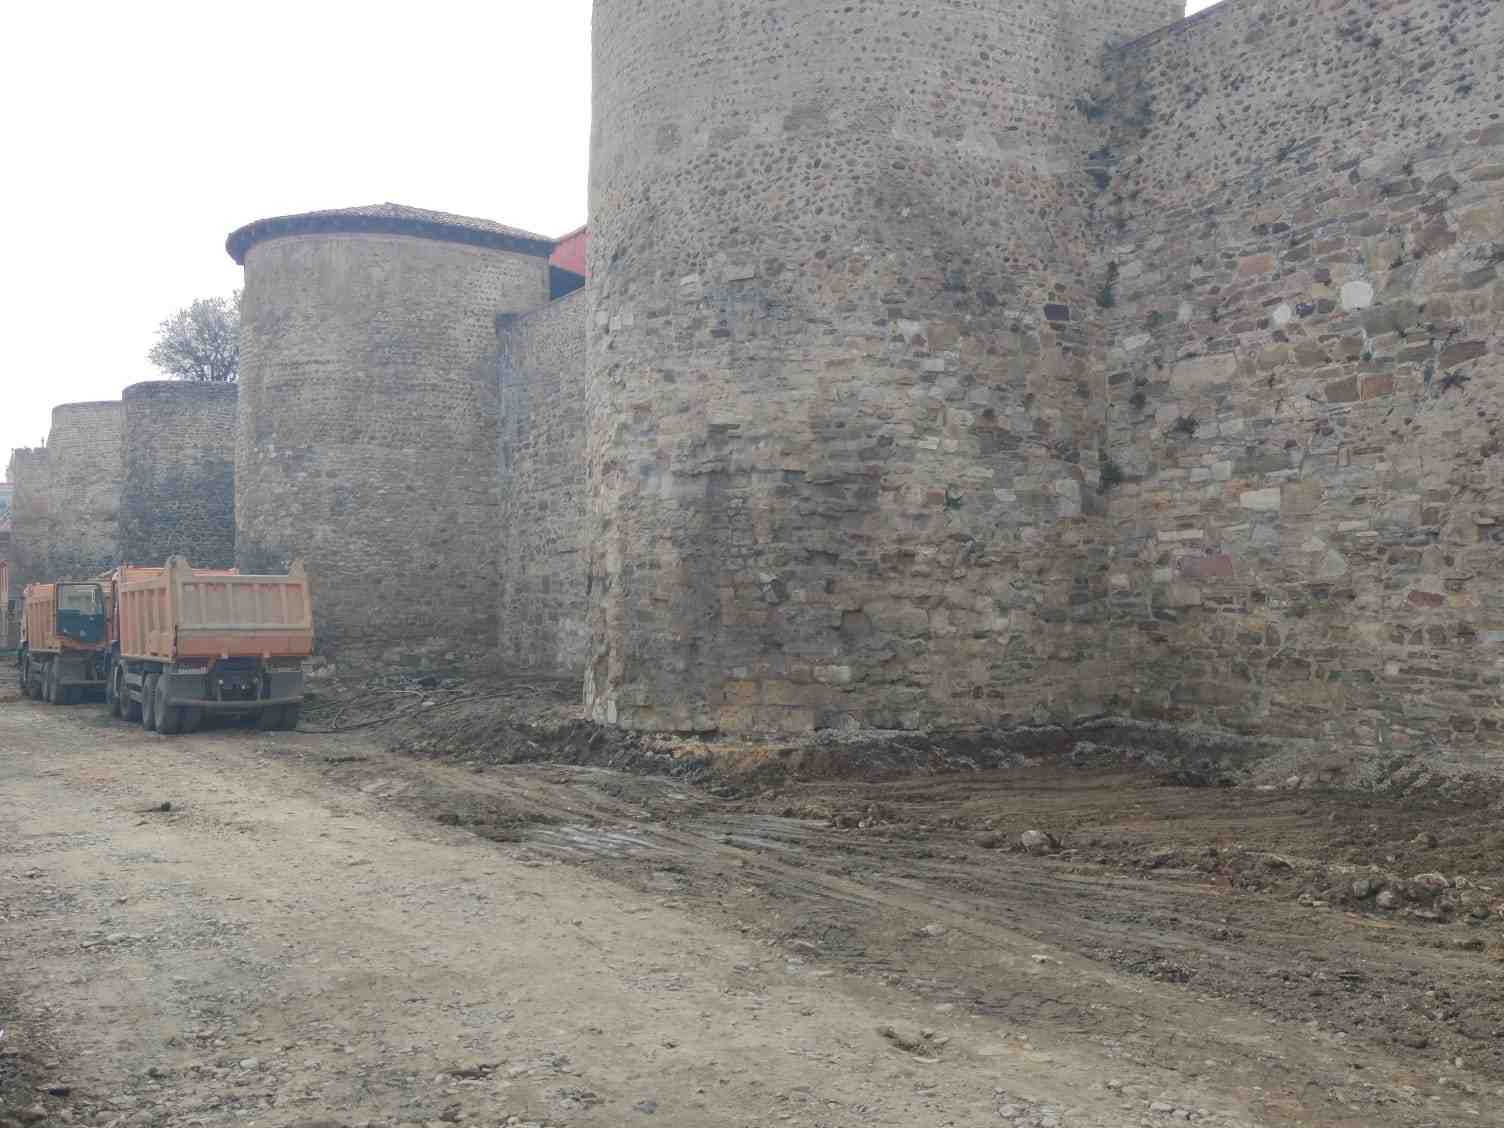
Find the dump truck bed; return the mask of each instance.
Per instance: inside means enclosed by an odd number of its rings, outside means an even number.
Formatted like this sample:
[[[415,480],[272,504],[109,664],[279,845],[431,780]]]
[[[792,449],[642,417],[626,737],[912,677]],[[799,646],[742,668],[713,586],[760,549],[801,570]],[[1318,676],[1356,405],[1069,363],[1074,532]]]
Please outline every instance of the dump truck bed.
[[[187,562],[175,557],[163,568],[124,566],[116,572],[118,650],[122,658],[170,663],[185,659],[274,658],[302,658],[313,653],[313,633],[310,590],[302,565],[295,563],[287,576],[243,575],[233,571],[194,570]]]

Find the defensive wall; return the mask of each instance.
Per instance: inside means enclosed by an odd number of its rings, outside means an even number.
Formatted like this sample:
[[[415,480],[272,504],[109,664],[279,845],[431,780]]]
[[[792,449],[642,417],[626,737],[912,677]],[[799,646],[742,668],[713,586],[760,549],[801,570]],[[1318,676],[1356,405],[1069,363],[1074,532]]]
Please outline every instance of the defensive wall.
[[[236,557],[243,571],[278,569],[301,557],[313,578],[319,646],[329,656],[476,653],[495,648],[498,541],[496,315],[541,307],[549,301],[551,240],[492,223],[391,205],[262,220],[232,234],[228,249],[245,268],[236,477]]]
[[[586,555],[585,356],[588,295],[581,289],[533,313],[498,318],[500,411],[497,461],[500,505],[499,653],[510,665],[579,674],[590,652]]]
[[[10,583],[13,590],[19,592],[28,584],[39,580],[38,567],[45,564],[47,530],[49,509],[46,449],[42,448],[17,448],[10,453],[7,475],[14,488],[11,505],[12,530],[9,564]]]
[[[1492,0],[1314,3],[1302,0],[1236,0],[1115,52],[1090,104],[1112,127],[1098,164],[1112,175],[1097,198],[1108,368],[1108,457],[1126,479],[1106,492],[1112,597],[1113,707],[1138,717],[1283,738],[1310,738],[1356,773],[1365,761],[1424,751],[1424,763],[1463,770],[1504,767],[1504,435],[1504,6]]]
[[[122,473],[123,412],[120,400],[59,405],[53,409],[45,459],[46,529],[31,562],[32,570],[46,576],[93,576],[117,562],[119,504]]]
[[[14,488],[9,556],[12,592],[19,595],[28,583],[93,576],[123,561],[158,562],[179,551],[198,564],[226,566],[234,553],[231,506],[236,389],[234,385],[154,382],[127,387],[121,400],[61,405],[55,409],[46,447],[13,450],[8,469]]]
[[[733,3],[597,0],[589,228],[554,241],[489,222],[389,205],[258,221],[229,238],[247,273],[235,465],[235,558],[248,569],[309,560],[328,655],[422,663],[494,648],[505,662],[579,675],[595,718],[640,729],[740,732],[1018,725],[1104,716],[1207,739],[1274,740],[1341,773],[1410,754],[1445,770],[1499,772],[1504,702],[1504,440],[1498,435],[1504,334],[1504,6],[1488,0],[1234,0],[1180,22],[1178,0],[996,0]],[[16,509],[46,514],[58,499],[22,461]]]
[[[14,598],[11,593],[10,576],[10,561],[13,556],[11,505],[14,497],[14,485],[7,480],[0,483],[0,650],[8,649],[13,644],[12,610],[11,605]]]
[[[155,381],[132,385],[123,390],[124,429],[123,482],[120,505],[118,554],[121,561],[156,564],[178,554],[200,567],[230,567],[234,562],[234,467],[238,390],[235,383]]]
[[[630,727],[791,731],[847,726],[910,727],[1028,719],[1096,710],[1101,647],[1081,601],[1095,568],[1083,508],[1083,449],[1095,448],[1091,392],[1098,348],[1086,320],[1091,242],[1083,161],[1098,128],[1072,109],[1107,44],[1158,28],[1177,14],[1175,3],[956,3],[929,14],[905,0],[835,6],[811,0],[780,4],[596,3],[589,274],[594,306],[589,357],[592,639],[585,694],[596,718]]]

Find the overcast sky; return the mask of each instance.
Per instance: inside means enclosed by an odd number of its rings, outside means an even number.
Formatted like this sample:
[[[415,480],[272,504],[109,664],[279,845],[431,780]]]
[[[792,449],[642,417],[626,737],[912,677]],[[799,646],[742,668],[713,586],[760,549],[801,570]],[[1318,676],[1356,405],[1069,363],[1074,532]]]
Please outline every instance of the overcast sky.
[[[585,222],[588,161],[590,0],[503,0],[499,3],[262,1],[257,5],[151,0],[141,4],[17,4],[7,9],[0,87],[7,120],[0,194],[7,230],[0,286],[7,331],[0,380],[0,477],[11,448],[44,441],[53,404],[116,398],[128,383],[161,377],[144,358],[159,322],[198,296],[226,295],[240,284],[240,271],[223,251],[224,236],[244,222],[271,215],[390,201],[484,217],[549,235],[560,235]]]

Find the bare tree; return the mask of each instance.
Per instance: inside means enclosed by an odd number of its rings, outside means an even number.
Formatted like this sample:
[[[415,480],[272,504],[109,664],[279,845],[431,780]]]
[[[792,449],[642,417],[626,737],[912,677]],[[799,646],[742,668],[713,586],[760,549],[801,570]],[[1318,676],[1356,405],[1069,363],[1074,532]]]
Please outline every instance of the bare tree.
[[[219,298],[198,299],[159,325],[157,342],[147,354],[151,362],[174,379],[204,382],[234,382],[238,376],[241,293],[238,289],[229,299]]]

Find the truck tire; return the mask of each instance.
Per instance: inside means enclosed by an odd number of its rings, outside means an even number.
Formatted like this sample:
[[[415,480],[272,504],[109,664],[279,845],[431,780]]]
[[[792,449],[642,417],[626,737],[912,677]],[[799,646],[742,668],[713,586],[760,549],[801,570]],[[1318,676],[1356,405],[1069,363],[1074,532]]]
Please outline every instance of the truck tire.
[[[118,719],[124,717],[123,692],[123,670],[118,666],[111,669],[106,688],[106,695],[110,708],[111,715]]]
[[[122,673],[121,677],[122,713],[123,719],[128,723],[139,723],[142,716],[142,706],[140,701],[132,698],[130,690]]]
[[[56,680],[56,661],[45,664],[43,675],[43,700],[47,703],[55,706],[59,704],[58,688]]]
[[[141,696],[141,714],[140,718],[143,729],[147,731],[155,731],[156,726],[155,707],[155,693],[157,682],[157,674],[146,674],[143,680]]]
[[[182,722],[181,731],[185,734],[191,734],[197,732],[202,725],[204,717],[204,709],[188,706],[182,708]]]
[[[263,708],[257,716],[257,728],[263,731],[274,731],[283,728],[282,719],[285,711],[282,706]]]
[[[165,735],[176,735],[181,731],[182,721],[182,707],[168,704],[167,695],[159,680],[153,690],[156,721],[155,727],[158,732]]]
[[[280,728],[286,731],[297,731],[301,713],[301,704],[294,704],[283,707]]]

